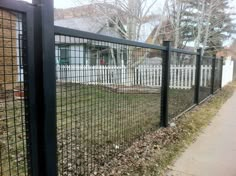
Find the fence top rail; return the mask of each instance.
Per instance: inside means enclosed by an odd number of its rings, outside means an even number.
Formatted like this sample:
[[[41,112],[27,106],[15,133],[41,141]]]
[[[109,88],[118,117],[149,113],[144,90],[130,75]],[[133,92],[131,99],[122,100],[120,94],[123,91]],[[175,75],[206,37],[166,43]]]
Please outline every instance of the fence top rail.
[[[71,37],[76,37],[80,38],[93,40],[98,41],[107,42],[117,44],[133,46],[144,48],[154,49],[163,51],[167,51],[167,47],[166,46],[162,46],[145,43],[134,41],[123,39],[116,38],[108,36],[97,34],[92,33],[78,30],[62,27],[58,26],[56,26],[54,27],[55,35],[61,35]],[[195,55],[199,55],[199,53],[197,52],[184,50],[184,49],[171,48],[171,52],[181,53],[182,54]]]
[[[184,49],[171,48],[171,52],[174,52],[183,54],[194,55],[198,55],[199,53],[191,51],[183,50]]]
[[[121,44],[126,45],[139,47],[143,48],[147,48],[159,50],[166,51],[167,49],[167,47],[155,45],[144,43],[134,41],[123,39],[116,38],[108,36],[101,35],[83,31],[66,28],[57,26],[55,26],[54,29],[56,35],[62,35],[72,37],[76,37],[81,38],[94,40],[99,41],[112,43],[117,44]]]

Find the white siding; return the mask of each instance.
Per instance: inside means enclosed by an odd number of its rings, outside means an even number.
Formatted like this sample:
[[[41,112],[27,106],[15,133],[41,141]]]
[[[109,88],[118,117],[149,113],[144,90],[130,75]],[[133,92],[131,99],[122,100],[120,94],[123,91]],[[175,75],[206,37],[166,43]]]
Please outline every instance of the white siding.
[[[72,45],[69,47],[70,55],[70,64],[72,65],[76,65],[81,64],[79,65],[85,64],[84,61],[85,60],[84,55],[84,46],[82,45]]]
[[[69,51],[69,56],[70,64],[73,65],[85,64],[84,62],[86,58],[84,58],[84,45],[69,45],[68,49]],[[55,46],[55,50],[56,64],[60,63],[59,62],[60,56],[60,50],[58,45]]]

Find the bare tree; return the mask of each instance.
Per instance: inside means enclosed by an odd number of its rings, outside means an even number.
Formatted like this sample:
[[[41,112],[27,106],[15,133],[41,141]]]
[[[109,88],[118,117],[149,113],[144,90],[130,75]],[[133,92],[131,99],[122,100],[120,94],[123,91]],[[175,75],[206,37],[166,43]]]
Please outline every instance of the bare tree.
[[[235,26],[232,22],[230,15],[231,15],[228,11],[228,0],[174,0],[168,0],[166,7],[168,13],[167,18],[172,25],[172,29],[168,31],[170,36],[173,38],[174,47],[185,47],[188,42],[193,42],[195,50],[200,47],[204,49],[211,47],[214,49],[219,48],[220,45],[222,45],[223,41],[233,33],[235,32]],[[162,30],[159,34],[163,33]],[[154,36],[158,38],[158,35]]]
[[[115,24],[117,24],[119,20],[123,22],[126,24],[126,31],[123,30],[124,33],[126,33],[126,38],[132,40],[138,41],[140,38],[140,34],[142,26],[144,22],[144,17],[145,17],[149,14],[151,10],[158,1],[159,0],[154,0],[150,3],[149,4],[149,0],[112,0],[108,1],[96,0],[91,0],[89,4],[95,5],[96,9],[96,11],[100,13],[100,15],[104,16]],[[75,2],[80,3],[84,0],[75,0]],[[113,8],[111,9],[107,9],[107,5],[108,5]],[[99,16],[95,16],[95,18],[99,18]],[[118,19],[118,20],[115,20],[114,16]],[[119,28],[119,24],[115,26]]]
[[[127,39],[134,40],[138,41],[140,38],[141,29],[144,22],[144,17],[146,17],[150,12],[152,8],[156,3],[159,0],[154,0],[150,3],[146,0],[117,0],[109,1],[91,0],[91,4],[95,5],[97,11],[115,24],[117,28],[118,26],[119,28],[118,21],[123,21],[126,25],[126,31],[123,32],[127,34],[125,35]],[[134,77],[134,71],[135,67],[141,63],[147,56],[148,51],[147,51],[142,55],[144,56],[135,56],[136,48],[131,46],[130,45],[127,49],[128,53],[127,54],[127,82],[131,84],[133,83]],[[106,6],[108,5],[112,6],[112,11],[108,11],[105,6]],[[116,18],[115,19],[112,17],[116,16]],[[119,55],[118,51],[117,54]],[[114,20],[117,19],[119,20]]]
[[[187,14],[191,12],[190,8],[186,0],[166,0],[163,9],[162,17],[159,24],[157,28],[156,34],[154,40],[156,40],[155,38],[159,38],[161,37],[165,39],[172,40],[175,48],[181,48],[185,47],[187,43],[192,37],[192,35],[190,36],[187,34],[191,33],[193,33],[191,27],[190,20],[191,22],[191,17],[187,15]]]

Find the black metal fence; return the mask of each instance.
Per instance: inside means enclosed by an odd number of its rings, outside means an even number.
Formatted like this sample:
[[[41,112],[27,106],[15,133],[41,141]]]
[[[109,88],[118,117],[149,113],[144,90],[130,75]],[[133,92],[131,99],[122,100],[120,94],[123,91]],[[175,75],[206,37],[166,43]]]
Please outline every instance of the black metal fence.
[[[236,80],[236,59],[234,57],[234,67],[233,76],[233,80]]]
[[[205,57],[204,56],[201,62],[201,77],[203,77],[202,84],[200,84],[199,88],[200,90],[199,95],[199,99],[200,103],[202,101],[212,94],[211,89],[212,91],[212,78],[213,80],[212,71],[210,69],[203,72],[203,68],[205,68],[210,65],[210,67],[212,70],[213,58]]]
[[[23,14],[13,11],[4,9],[0,7],[0,176],[19,175],[27,175],[27,145],[26,141],[27,135],[27,131],[26,127],[27,121],[27,98],[28,100],[27,91],[27,82],[28,84],[26,69],[27,71],[27,64],[23,61],[25,50],[26,50],[25,43],[26,38],[25,33],[25,17]]]
[[[126,149],[137,138],[161,127],[166,127],[171,119],[192,108],[209,97],[221,88],[222,66],[222,59],[203,57],[201,49],[197,52],[193,52],[172,48],[170,42],[164,42],[163,46],[153,45],[98,35],[60,27],[54,27],[53,20],[52,2],[44,0],[44,6],[35,4],[31,5],[19,2],[5,1],[0,1],[0,114],[0,175],[4,176],[15,175],[19,176],[28,175],[38,176],[71,175],[89,175],[95,172],[119,153]]]
[[[161,52],[153,46],[151,48],[144,44],[137,45],[133,42],[118,40],[112,38],[95,35],[57,27],[55,29],[57,69],[57,130],[58,152],[58,169],[60,175],[88,175],[106,163],[118,153],[125,149],[136,139],[146,132],[159,128],[160,118],[160,89],[161,73],[160,69],[162,61]],[[140,64],[148,62],[150,58],[154,58],[151,66]]]
[[[170,61],[171,59],[170,65],[171,63],[170,69],[171,67],[169,82],[170,80],[169,91],[168,104],[169,112],[168,117],[171,118],[178,116],[181,113],[195,104],[195,83],[196,63],[196,59],[197,55],[191,54],[184,54],[180,51],[178,52],[173,52],[172,51]],[[176,69],[171,68],[172,65],[177,65]],[[176,82],[178,86],[173,86],[173,84],[176,84]]]

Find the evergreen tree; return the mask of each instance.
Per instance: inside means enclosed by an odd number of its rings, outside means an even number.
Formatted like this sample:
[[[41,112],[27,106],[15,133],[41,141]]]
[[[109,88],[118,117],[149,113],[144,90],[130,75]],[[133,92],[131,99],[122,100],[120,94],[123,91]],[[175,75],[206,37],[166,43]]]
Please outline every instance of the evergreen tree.
[[[174,39],[175,47],[181,48],[185,47],[188,42],[193,42],[195,49],[202,47],[208,51],[214,51],[213,54],[218,50],[223,47],[224,41],[230,37],[235,32],[235,25],[231,16],[229,4],[229,0],[175,0],[171,0],[169,4],[169,19],[172,25],[172,38]]]

